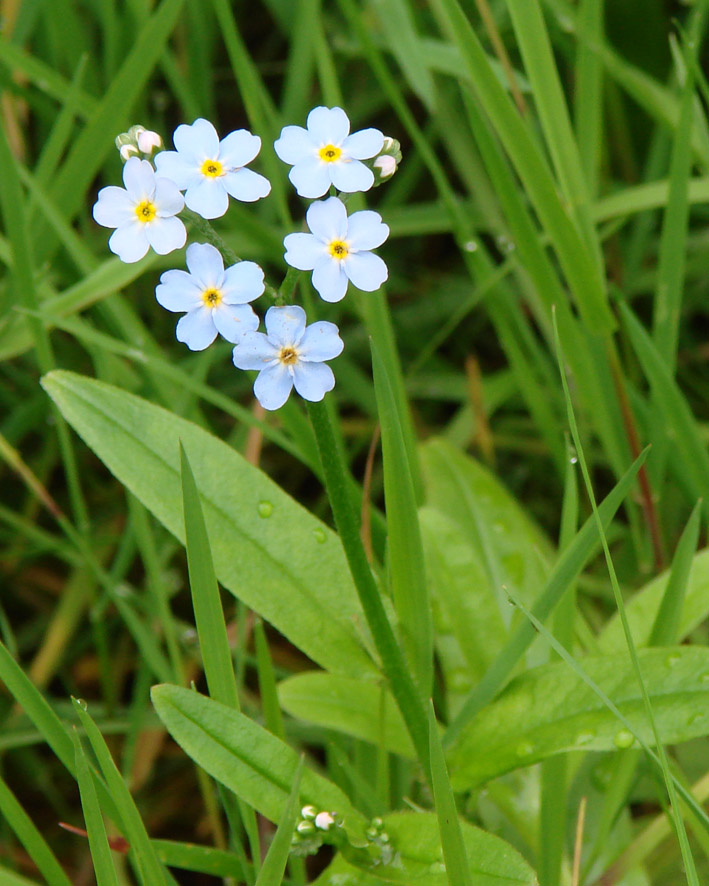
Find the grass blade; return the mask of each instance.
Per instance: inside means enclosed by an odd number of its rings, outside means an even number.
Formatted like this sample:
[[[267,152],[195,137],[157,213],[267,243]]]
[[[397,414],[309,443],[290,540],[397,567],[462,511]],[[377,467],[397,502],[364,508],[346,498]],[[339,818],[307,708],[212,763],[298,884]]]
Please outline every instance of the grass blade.
[[[297,821],[299,810],[299,790],[305,759],[301,756],[297,771],[296,771],[291,792],[278,825],[277,831],[269,848],[258,875],[255,886],[275,886],[282,881],[291,848],[291,842]]]

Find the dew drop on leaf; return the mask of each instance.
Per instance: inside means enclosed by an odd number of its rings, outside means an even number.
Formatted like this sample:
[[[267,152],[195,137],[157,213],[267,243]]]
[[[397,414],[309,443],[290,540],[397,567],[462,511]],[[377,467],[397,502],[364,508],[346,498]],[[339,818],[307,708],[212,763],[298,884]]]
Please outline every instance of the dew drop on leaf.
[[[268,501],[260,501],[258,507],[258,513],[261,518],[266,518],[270,517],[273,511],[273,504]]]
[[[633,735],[628,729],[622,729],[616,733],[613,740],[616,747],[620,749],[626,749],[632,746],[635,740]]]

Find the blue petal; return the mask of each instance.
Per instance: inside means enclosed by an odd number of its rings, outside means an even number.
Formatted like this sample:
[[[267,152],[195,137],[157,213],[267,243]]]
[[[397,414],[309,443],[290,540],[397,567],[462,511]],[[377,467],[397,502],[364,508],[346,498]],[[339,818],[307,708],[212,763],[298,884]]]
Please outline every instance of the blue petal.
[[[294,165],[308,158],[317,154],[317,147],[308,131],[299,126],[290,126],[283,127],[280,138],[274,144],[274,149],[278,157],[287,164]]]
[[[289,174],[289,179],[296,189],[298,195],[311,199],[323,196],[328,190],[331,184],[330,174],[325,164],[321,162],[317,156],[313,156],[298,163],[292,168]]]
[[[148,250],[149,244],[145,231],[145,226],[136,220],[120,226],[113,232],[108,242],[109,247],[123,262],[132,263],[137,261],[144,257]]]
[[[219,151],[219,140],[217,132],[212,123],[203,118],[198,118],[191,126],[184,124],[177,127],[173,136],[174,145],[180,153],[184,153],[187,159],[194,158],[199,165],[205,159],[214,159],[218,157]]]
[[[155,291],[156,298],[159,304],[171,312],[189,312],[201,304],[201,290],[191,275],[182,270],[174,269],[165,272],[161,275],[160,282]]]
[[[369,190],[375,181],[371,170],[358,160],[352,160],[348,162],[338,162],[329,164],[332,182],[339,191],[350,193]]]
[[[365,251],[378,247],[386,240],[389,234],[389,227],[381,221],[381,216],[376,211],[364,210],[353,213],[348,219],[348,244],[352,250]]]
[[[263,370],[266,365],[276,360],[279,352],[278,348],[273,345],[265,334],[253,331],[245,334],[233,350],[233,362],[236,367],[243,370]]]
[[[224,281],[221,288],[224,304],[242,304],[250,302],[262,295],[265,288],[264,273],[259,265],[251,261],[242,261],[227,268],[224,275]]]
[[[254,385],[254,393],[262,406],[268,410],[274,410],[279,408],[285,403],[289,396],[293,385],[293,378],[287,367],[279,362],[260,371]]]
[[[336,197],[330,197],[325,200],[312,203],[306,214],[306,221],[313,234],[327,244],[336,239],[344,240],[348,233],[348,222],[346,208],[340,199]]]
[[[323,241],[311,234],[303,233],[288,234],[284,239],[284,246],[286,247],[285,260],[289,265],[300,270],[312,270],[321,259],[328,255],[326,246]]]
[[[343,110],[338,107],[330,109],[321,106],[314,109],[309,113],[307,120],[307,129],[317,144],[330,144],[339,145],[348,136],[350,127],[349,119]]]
[[[211,219],[223,216],[227,212],[229,199],[223,184],[217,179],[203,177],[199,183],[188,188],[185,194],[185,202],[188,207],[206,219]]]
[[[99,191],[97,202],[93,205],[93,216],[97,223],[103,226],[114,228],[127,223],[136,219],[135,212],[135,204],[130,198],[126,190],[116,186],[108,186]]]
[[[253,160],[259,152],[261,147],[261,138],[244,129],[240,129],[229,134],[219,143],[219,159],[225,166],[233,169],[245,166]]]
[[[175,216],[166,218],[156,218],[151,222],[144,225],[147,240],[155,252],[161,255],[167,254],[184,246],[186,239],[186,229],[182,221]]]
[[[188,157],[175,151],[161,151],[155,157],[155,163],[158,175],[170,179],[181,190],[188,188],[199,175],[199,165],[195,160],[190,161]]]
[[[326,321],[319,321],[308,326],[298,348],[299,359],[306,362],[320,362],[338,357],[345,345],[339,335],[338,327],[333,323]]]
[[[125,164],[123,170],[123,182],[130,197],[136,204],[146,199],[151,200],[155,191],[155,177],[152,165],[146,160],[141,160],[136,157],[131,157]]]
[[[330,367],[323,363],[299,363],[294,366],[293,379],[295,388],[299,395],[309,401],[316,402],[322,400],[325,394],[335,387],[335,377]]]
[[[368,128],[354,133],[347,137],[342,144],[343,151],[350,157],[354,159],[360,160],[372,158],[379,154],[382,149],[384,137],[381,131],[372,128]]]
[[[294,305],[286,306],[273,306],[269,308],[265,316],[265,325],[269,339],[275,345],[280,347],[287,346],[298,346],[305,330],[306,318],[305,312],[300,306]]]
[[[210,244],[192,243],[186,251],[186,263],[190,273],[194,278],[201,291],[212,288],[221,288],[224,278],[224,268],[222,256],[218,250]]]
[[[249,305],[228,305],[222,302],[212,312],[212,320],[217,330],[224,338],[233,343],[238,343],[246,333],[255,331],[259,324],[259,319]]]
[[[268,195],[271,189],[271,184],[267,178],[249,169],[242,168],[227,173],[222,179],[224,188],[233,197],[243,202],[254,202]]]
[[[377,290],[388,278],[388,269],[383,260],[371,252],[351,253],[344,263],[344,270],[350,280],[358,289],[369,292]]]
[[[212,310],[203,305],[191,311],[181,318],[177,324],[176,331],[176,336],[178,340],[185,343],[193,351],[203,350],[213,342],[217,334],[217,330],[212,317]]]
[[[348,283],[348,279],[341,262],[333,258],[327,257],[315,267],[312,276],[312,284],[324,301],[331,302],[340,301],[346,294]]]
[[[155,192],[153,200],[156,210],[158,216],[165,217],[177,215],[184,207],[184,199],[178,187],[171,179],[162,176],[155,178]]]

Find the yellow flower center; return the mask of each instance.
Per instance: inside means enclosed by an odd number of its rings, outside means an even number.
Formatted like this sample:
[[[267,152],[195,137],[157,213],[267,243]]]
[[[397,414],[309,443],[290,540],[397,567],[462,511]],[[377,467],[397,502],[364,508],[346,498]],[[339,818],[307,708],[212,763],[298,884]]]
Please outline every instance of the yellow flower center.
[[[333,240],[329,245],[329,251],[332,257],[338,260],[342,260],[346,258],[349,252],[348,246],[344,241],[338,240]]]
[[[208,159],[203,162],[201,168],[201,172],[205,177],[212,178],[221,177],[224,173],[224,169],[222,164],[219,160]]]
[[[203,302],[206,307],[214,308],[218,306],[222,300],[222,293],[216,289],[207,289],[202,294],[202,298]]]
[[[281,348],[278,359],[282,363],[286,365],[294,365],[298,360],[298,352],[292,347],[286,346]]]
[[[154,204],[148,200],[144,200],[135,207],[135,213],[139,221],[143,223],[151,222],[155,218],[156,212],[156,208]]]
[[[319,156],[322,161],[326,163],[331,163],[337,161],[340,157],[342,153],[342,148],[329,144],[319,148]]]

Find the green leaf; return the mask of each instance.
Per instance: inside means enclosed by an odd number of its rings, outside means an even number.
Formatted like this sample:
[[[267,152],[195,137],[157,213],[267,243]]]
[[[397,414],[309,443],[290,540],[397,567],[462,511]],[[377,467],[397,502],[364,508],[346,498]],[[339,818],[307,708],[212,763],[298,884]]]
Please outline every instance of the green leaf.
[[[285,806],[275,834],[258,875],[255,886],[274,886],[282,881],[289,855],[293,836],[298,818],[299,808],[299,789],[303,771],[303,758],[301,756],[288,800]]]
[[[507,772],[567,751],[607,751],[631,746],[634,739],[583,680],[563,662],[537,668],[512,681],[496,701],[478,713],[475,721],[464,728],[448,758],[452,784],[455,790],[469,789]],[[709,709],[706,702],[709,691],[709,649],[694,647],[669,647],[639,651],[639,658],[643,676],[663,743],[672,744],[709,734]],[[648,745],[653,745],[653,735],[645,713],[642,696],[629,657],[625,654],[583,659],[584,671],[614,703]]]
[[[378,866],[366,871],[356,868],[338,855],[332,864],[318,878],[312,886],[379,886],[383,883],[394,883],[421,886],[450,886],[443,858],[436,815],[429,813],[396,813],[384,817],[384,828],[396,853],[396,863]],[[474,827],[466,822],[461,822],[463,842],[475,886],[539,886],[535,874],[518,852],[500,838]]]
[[[188,453],[201,499],[217,576],[222,584],[326,669],[354,676],[376,676],[375,667],[359,641],[355,628],[363,619],[338,537],[230,447],[197,426],[122,390],[63,370],[46,375],[42,383],[70,423],[124,485],[180,540],[184,540],[178,444],[180,440]]]
[[[190,757],[218,781],[271,821],[280,821],[300,761],[297,753],[282,741],[241,713],[188,689],[164,684],[152,688],[151,696],[157,713],[174,739]],[[312,804],[318,808],[337,811],[345,819],[348,833],[360,836],[367,822],[353,807],[343,792],[328,780],[306,769],[303,773],[300,794],[303,804]]]
[[[296,674],[278,684],[278,696],[282,707],[291,715],[307,722],[330,728],[369,742],[376,746],[382,745],[392,753],[397,753],[409,759],[416,759],[415,751],[402,717],[389,691],[373,683],[319,672]]]

